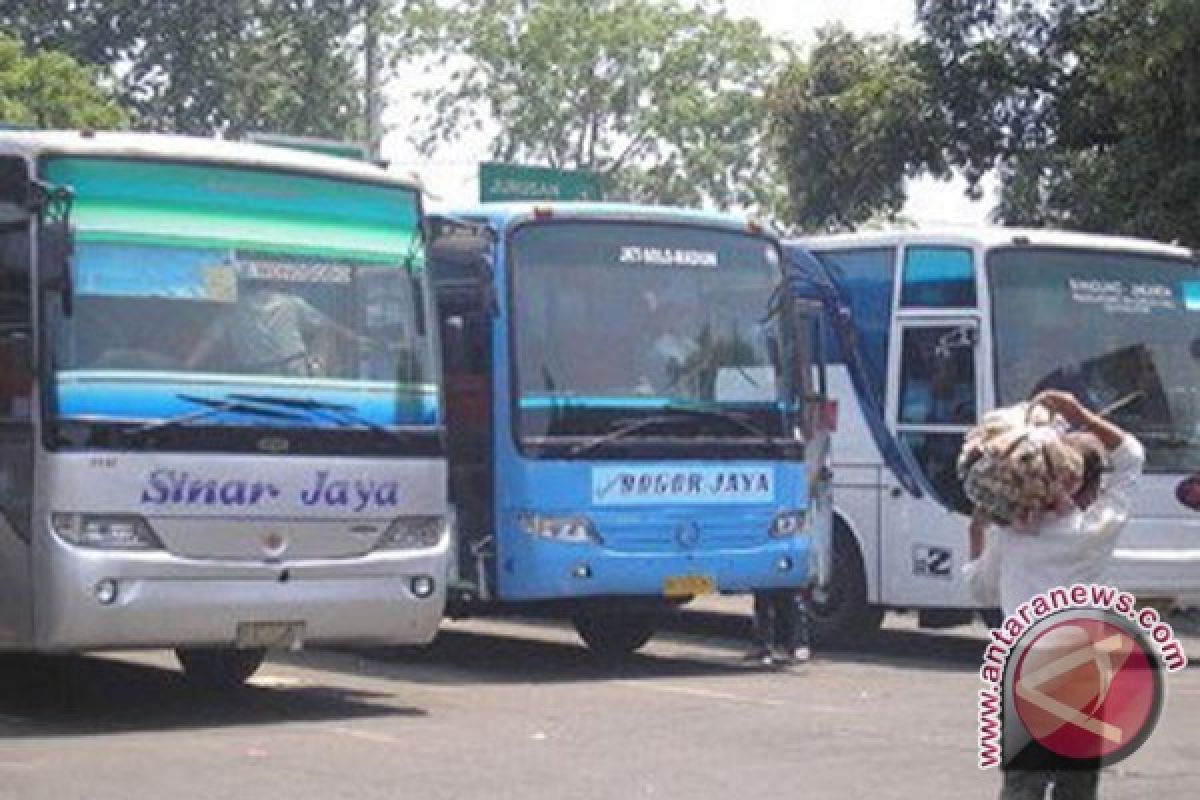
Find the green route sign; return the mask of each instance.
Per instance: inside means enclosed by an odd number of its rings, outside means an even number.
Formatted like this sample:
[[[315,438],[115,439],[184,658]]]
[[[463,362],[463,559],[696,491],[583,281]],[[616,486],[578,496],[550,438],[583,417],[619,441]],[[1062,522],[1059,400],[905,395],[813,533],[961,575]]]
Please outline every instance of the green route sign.
[[[545,200],[552,201],[600,201],[604,197],[602,176],[593,172],[565,170],[488,162],[481,164],[479,172],[480,198],[483,202],[527,201]]]

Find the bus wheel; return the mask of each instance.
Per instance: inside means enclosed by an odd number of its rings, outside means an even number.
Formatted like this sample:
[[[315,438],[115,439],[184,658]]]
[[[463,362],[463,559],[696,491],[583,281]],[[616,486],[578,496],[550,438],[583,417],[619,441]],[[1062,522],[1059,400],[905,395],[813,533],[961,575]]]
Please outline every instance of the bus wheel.
[[[981,609],[979,613],[985,625],[990,629],[998,629],[1002,627],[1005,620],[1005,616],[999,608]]]
[[[198,686],[214,689],[231,689],[243,685],[257,670],[265,659],[266,653],[264,649],[206,648],[181,648],[176,650],[176,656],[188,680]]]
[[[625,613],[579,613],[574,616],[573,622],[577,632],[593,654],[606,658],[617,658],[631,655],[648,642],[656,630],[656,620],[653,614]]]
[[[876,631],[882,623],[884,609],[867,603],[866,580],[859,549],[852,535],[839,525],[834,533],[832,573],[828,587],[813,591],[810,603],[810,612],[815,639],[822,642],[848,642]]]

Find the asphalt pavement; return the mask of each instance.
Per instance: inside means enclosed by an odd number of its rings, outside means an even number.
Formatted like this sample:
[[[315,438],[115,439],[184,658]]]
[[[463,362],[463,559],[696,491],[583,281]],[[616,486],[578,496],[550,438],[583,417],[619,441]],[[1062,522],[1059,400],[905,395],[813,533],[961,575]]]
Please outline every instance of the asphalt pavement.
[[[435,645],[428,649],[322,650],[275,656],[245,690],[227,694],[204,693],[185,684],[169,653],[127,654],[66,658],[0,656],[0,797],[107,800],[218,798],[374,798],[532,800],[623,798],[938,798],[995,797],[999,775],[976,768],[976,696],[984,633],[980,627],[918,632],[907,617],[894,616],[879,635],[852,646],[819,652],[809,665],[770,671],[742,662],[749,626],[745,600],[709,602],[678,620],[636,657],[621,663],[600,663],[581,648],[573,632],[562,625],[521,620],[448,622]],[[1101,798],[1196,797],[1200,791],[1200,668],[1169,677],[1166,709],[1152,738],[1135,756],[1104,772]],[[1200,658],[1200,637],[1184,639],[1193,658]]]

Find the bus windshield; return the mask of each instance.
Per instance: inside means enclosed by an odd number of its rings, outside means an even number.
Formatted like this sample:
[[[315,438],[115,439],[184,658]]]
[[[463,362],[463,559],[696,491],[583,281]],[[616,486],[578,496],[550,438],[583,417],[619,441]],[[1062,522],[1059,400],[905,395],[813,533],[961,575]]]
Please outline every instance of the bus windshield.
[[[736,409],[741,420],[752,418],[754,429],[779,433],[792,390],[783,366],[791,337],[775,307],[782,278],[778,245],[768,239],[746,233],[681,224],[595,221],[546,221],[520,226],[511,239],[517,400],[520,431],[524,438],[589,435],[643,416],[681,410],[722,412]],[[693,418],[702,432],[718,436],[747,436],[746,425],[705,425],[702,414]],[[666,433],[652,425],[644,427],[647,435]]]
[[[1159,471],[1189,471],[1200,468],[1200,271],[1193,262],[1177,258],[1104,250],[1075,250],[1019,247],[994,250],[988,259],[994,314],[997,400],[1000,405],[1016,402],[1044,389],[1068,390],[1095,411],[1110,408],[1113,421],[1137,436],[1147,448],[1147,469]]]
[[[71,314],[58,302],[47,303],[46,316],[53,353],[51,405],[56,421],[66,425],[135,427],[185,422],[189,428],[250,427],[341,429],[429,425],[437,421],[437,392],[431,347],[425,332],[417,198],[413,190],[259,171],[147,162],[63,158],[49,162],[48,177],[75,190]]]

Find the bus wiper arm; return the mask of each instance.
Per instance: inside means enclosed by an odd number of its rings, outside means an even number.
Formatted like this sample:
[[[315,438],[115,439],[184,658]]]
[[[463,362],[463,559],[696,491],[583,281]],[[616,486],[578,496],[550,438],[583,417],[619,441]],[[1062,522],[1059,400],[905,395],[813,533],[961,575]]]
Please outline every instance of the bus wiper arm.
[[[265,408],[234,400],[217,400],[178,393],[177,398],[203,406],[205,408],[166,419],[153,421],[127,431],[126,435],[135,437],[158,430],[185,426],[195,421],[225,413],[235,413],[290,420],[303,420],[302,416],[298,414]]]
[[[227,398],[235,401],[277,406],[307,411],[320,411],[341,413],[354,411],[354,407],[350,405],[327,402],[305,397],[301,398],[241,393],[230,393]]]
[[[234,393],[227,396],[232,400],[300,410],[319,415],[344,427],[348,425],[360,425],[375,433],[385,436],[400,444],[408,444],[408,440],[402,433],[373,421],[359,413],[353,405],[328,402],[306,397],[282,397],[267,395]]]
[[[674,413],[704,419],[704,418],[720,420],[729,423],[754,436],[762,439],[769,444],[775,444],[774,437],[765,429],[757,424],[745,413],[719,409],[689,408],[669,408]]]
[[[1169,449],[1185,449],[1200,443],[1200,439],[1190,437],[1185,434],[1169,431],[1152,431],[1139,431],[1135,435],[1153,442],[1157,446]]]
[[[777,443],[770,433],[749,419],[748,415],[726,410],[666,407],[670,413],[653,415],[629,421],[606,433],[572,447],[567,454],[571,456],[576,456],[624,438],[650,427],[673,424],[700,419],[714,419],[729,423],[773,446]]]
[[[608,432],[576,445],[568,450],[568,456],[577,456],[627,437],[644,429],[657,426],[677,423],[686,418],[676,415],[653,415],[631,420],[626,420]]]

